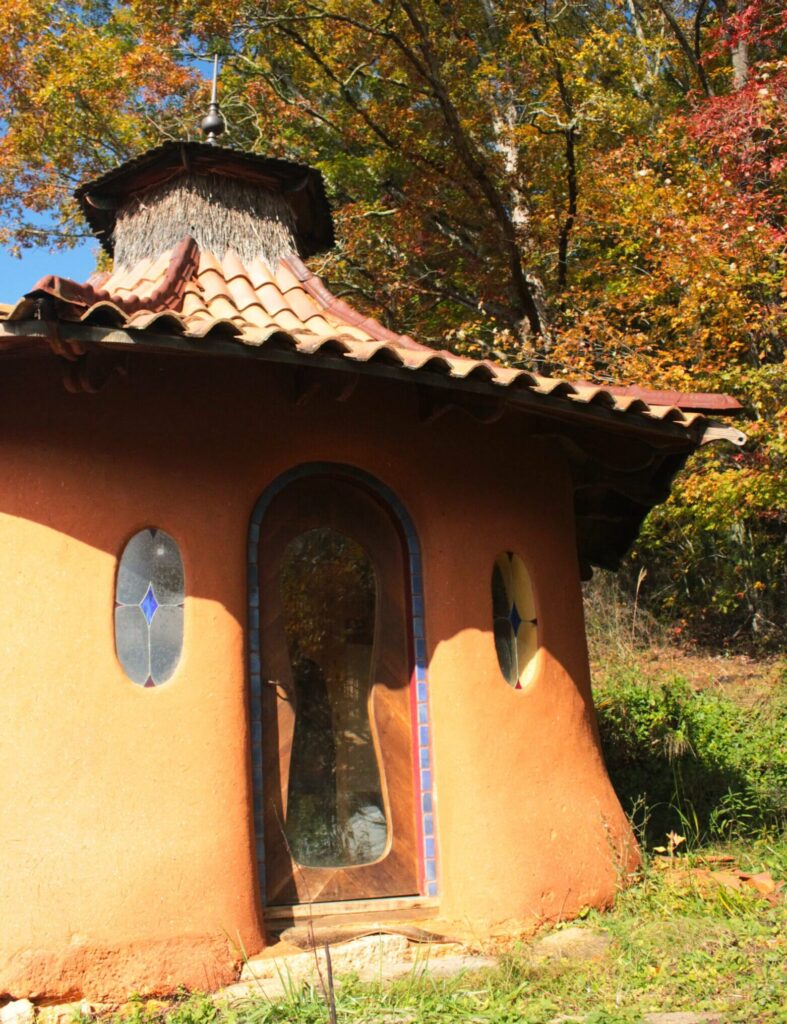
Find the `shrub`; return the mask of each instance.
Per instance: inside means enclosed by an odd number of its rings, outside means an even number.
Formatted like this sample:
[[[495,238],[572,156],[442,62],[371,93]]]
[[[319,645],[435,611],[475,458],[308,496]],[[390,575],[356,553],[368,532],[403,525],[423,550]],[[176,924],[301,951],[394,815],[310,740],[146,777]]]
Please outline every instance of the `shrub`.
[[[770,703],[748,709],[710,691],[694,692],[683,678],[676,678],[660,687],[651,687],[635,679],[623,679],[616,686],[601,688],[596,695],[601,739],[610,776],[626,811],[639,822],[647,841],[661,841],[668,830],[688,831],[695,841],[753,835],[772,830],[782,830],[787,824],[787,696],[782,688]]]
[[[710,445],[695,453],[673,483],[671,497],[648,516],[633,551],[624,563],[623,582],[632,597],[641,571],[646,569],[646,578],[639,594],[640,603],[665,624],[683,623],[687,636],[712,647],[759,651],[784,650],[787,634],[784,610],[787,603],[787,402],[787,376],[782,365],[766,365],[757,369],[741,370],[718,380],[718,391],[735,384],[752,417],[740,425],[750,439],[743,451],[734,452],[729,445]]]

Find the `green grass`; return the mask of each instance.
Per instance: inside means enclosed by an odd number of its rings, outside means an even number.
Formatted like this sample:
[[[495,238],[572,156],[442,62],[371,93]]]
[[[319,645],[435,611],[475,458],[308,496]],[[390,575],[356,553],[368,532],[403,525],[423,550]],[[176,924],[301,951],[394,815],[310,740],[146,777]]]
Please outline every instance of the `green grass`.
[[[769,871],[775,880],[787,880],[787,692],[784,681],[770,688],[767,697],[752,704],[693,687],[680,678],[645,679],[635,653],[627,652],[624,667],[611,669],[596,692],[602,740],[613,783],[639,829],[646,854],[640,882],[620,894],[611,913],[586,913],[579,926],[608,933],[612,945],[600,961],[534,961],[529,942],[501,950],[499,969],[461,976],[450,981],[406,978],[388,986],[361,985],[355,978],[340,978],[337,983],[337,1024],[547,1024],[575,1019],[591,1024],[638,1024],[648,1013],[685,1011],[717,1013],[726,1024],[787,1024],[787,915],[784,897],[770,902],[754,891],[708,884],[691,869],[708,865],[711,854],[730,854],[743,872]],[[321,991],[305,987],[276,1002],[260,997],[231,1009],[216,1006],[207,996],[187,995],[163,1008],[137,1001],[105,1024],[317,1024],[329,1024],[329,1011]],[[669,828],[686,837],[673,858],[653,857],[647,849],[664,844]]]
[[[657,841],[672,829],[690,835],[695,843],[782,831],[787,825],[787,686],[780,685],[768,700],[748,707],[710,690],[694,690],[685,679],[675,677],[659,685],[649,684],[632,673],[596,689],[595,695],[602,745],[610,777],[624,808],[648,843]]]
[[[349,977],[337,983],[337,1024],[446,1024],[451,1021],[478,1024],[544,1024],[572,1015],[590,1024],[635,1024],[648,1012],[714,1011],[730,1024],[783,1024],[786,1020],[787,921],[783,899],[774,906],[756,892],[699,886],[687,869],[702,862],[708,850],[666,860],[662,857],[646,864],[641,882],[619,895],[614,911],[605,914],[589,912],[580,927],[605,930],[613,941],[602,961],[533,962],[526,942],[503,952],[499,968],[444,981],[405,979],[388,986],[363,985]],[[131,1005],[121,1019],[129,1024],[328,1024],[328,1010],[322,992],[306,988],[277,1003],[260,997],[233,1009],[216,1008],[207,997],[189,996],[163,1009],[146,1011],[144,1002]],[[787,876],[787,840],[757,841],[726,847],[743,871],[769,870],[776,879]]]

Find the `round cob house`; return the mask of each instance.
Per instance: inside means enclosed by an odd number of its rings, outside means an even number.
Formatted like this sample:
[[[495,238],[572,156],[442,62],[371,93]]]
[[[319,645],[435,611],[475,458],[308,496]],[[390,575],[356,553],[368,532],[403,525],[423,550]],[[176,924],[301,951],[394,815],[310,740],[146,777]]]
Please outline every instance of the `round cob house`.
[[[232,981],[241,956],[261,950],[287,922],[347,915],[471,922],[478,931],[506,922],[549,921],[609,903],[638,860],[637,847],[602,763],[591,693],[580,584],[594,565],[614,568],[690,453],[707,440],[742,436],[706,418],[731,400],[575,384],[435,351],[383,327],[336,298],[302,262],[334,241],[321,175],[307,167],[200,143],[168,143],[82,187],[77,193],[88,221],[114,260],[114,270],[82,284],[50,276],[1,314],[0,562],[7,604],[0,628],[5,655],[0,700],[3,827],[0,833],[0,995],[48,999],[213,987]]]

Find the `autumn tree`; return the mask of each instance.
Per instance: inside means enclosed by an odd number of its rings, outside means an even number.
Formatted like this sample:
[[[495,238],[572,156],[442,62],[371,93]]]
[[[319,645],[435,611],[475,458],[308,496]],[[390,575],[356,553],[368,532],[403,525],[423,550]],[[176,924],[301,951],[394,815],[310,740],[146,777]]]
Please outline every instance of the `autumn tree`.
[[[223,56],[222,99],[233,145],[316,164],[326,177],[334,206],[340,244],[315,266],[339,292],[385,321],[436,346],[591,379],[735,393],[747,403],[753,444],[742,456],[701,454],[669,504],[651,521],[637,556],[651,566],[652,601],[706,629],[776,638],[785,569],[779,534],[787,523],[784,489],[784,308],[787,75],[784,6],[777,0],[545,0],[507,5],[497,0],[245,0],[233,5],[207,0],[76,0],[70,4],[24,0],[0,14],[0,87],[6,136],[0,154],[0,224],[5,244],[67,243],[84,231],[69,197],[75,183],[162,139],[195,132],[207,87],[193,59],[217,51]],[[693,557],[697,572],[675,580],[654,567],[684,565]],[[729,567],[720,575],[706,571],[708,560]]]

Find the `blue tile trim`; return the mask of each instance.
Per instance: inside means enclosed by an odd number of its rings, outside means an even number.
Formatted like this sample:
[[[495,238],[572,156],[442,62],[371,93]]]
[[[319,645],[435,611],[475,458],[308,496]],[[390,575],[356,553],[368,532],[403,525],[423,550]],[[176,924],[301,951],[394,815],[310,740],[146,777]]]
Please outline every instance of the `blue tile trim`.
[[[420,545],[411,519],[404,506],[391,490],[372,476],[356,467],[331,462],[315,462],[301,465],[277,477],[263,492],[252,513],[248,542],[248,621],[246,633],[249,670],[251,757],[255,827],[255,845],[260,891],[265,905],[265,875],[263,827],[264,783],[262,767],[262,685],[259,649],[260,599],[258,573],[258,547],[261,540],[264,516],[272,500],[292,482],[312,475],[328,475],[353,481],[378,495],[398,521],[407,547],[410,582],[410,604],[412,616],[412,640],[416,686],[417,734],[412,737],[418,748],[419,788],[417,804],[421,816],[422,860],[427,896],[438,895],[436,836],[431,759],[431,730],[429,704],[426,644],[423,619],[424,609]]]

